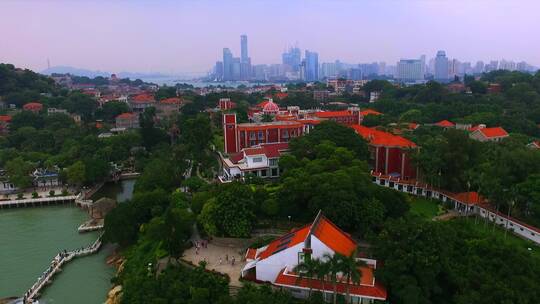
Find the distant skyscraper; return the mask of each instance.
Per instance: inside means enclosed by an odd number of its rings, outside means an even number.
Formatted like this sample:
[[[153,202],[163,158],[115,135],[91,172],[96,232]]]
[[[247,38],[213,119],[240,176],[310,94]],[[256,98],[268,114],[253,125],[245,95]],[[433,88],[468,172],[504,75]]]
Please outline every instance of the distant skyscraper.
[[[222,81],[223,79],[223,62],[221,61],[217,61],[214,70],[214,74],[217,81]]]
[[[418,59],[401,59],[397,64],[397,73],[396,78],[401,81],[411,83],[423,81],[424,77],[422,74],[422,61]]]
[[[241,47],[240,68],[240,79],[243,80],[249,80],[251,76],[251,60],[249,56],[248,55],[248,44],[247,35],[242,35],[240,36],[241,40]]]
[[[247,35],[241,35],[241,61],[243,62],[247,62],[248,60],[248,46]]]
[[[229,48],[224,48],[223,51],[223,80],[225,81],[229,81],[233,80],[233,57],[232,53]]]
[[[305,52],[305,69],[304,80],[309,81],[318,81],[319,79],[319,70],[318,57],[318,53],[314,52],[309,52],[311,51],[307,50]]]
[[[448,59],[446,56],[445,51],[440,50],[442,51],[438,51],[435,59],[434,74],[434,78],[436,81],[443,82],[447,82],[449,78],[449,66]]]
[[[282,54],[282,63],[290,67],[292,71],[297,72],[300,70],[301,58],[301,50],[297,47],[293,47],[295,48],[288,48],[290,49],[286,52]]]
[[[242,80],[241,69],[242,71],[242,66],[241,61],[239,57],[234,57],[232,60],[232,66],[231,70],[232,70],[231,80],[235,81]]]
[[[482,61],[477,61],[477,62],[474,69],[474,73],[479,74],[483,73],[484,71],[484,62]]]

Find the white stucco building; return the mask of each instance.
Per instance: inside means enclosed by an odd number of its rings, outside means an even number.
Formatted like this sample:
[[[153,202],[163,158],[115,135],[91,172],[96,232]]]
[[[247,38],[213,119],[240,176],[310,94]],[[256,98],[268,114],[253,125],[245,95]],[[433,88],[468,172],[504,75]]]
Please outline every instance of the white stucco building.
[[[223,171],[219,178],[221,182],[229,182],[237,178],[242,178],[247,174],[251,174],[263,178],[272,178],[279,177],[280,171],[278,164],[280,156],[288,151],[288,143],[273,143],[269,144],[262,144],[248,148],[244,148],[239,152],[232,155],[229,158],[221,157]]]
[[[333,255],[337,253],[347,256],[356,253],[357,243],[347,234],[330,221],[319,212],[313,223],[294,230],[261,248],[249,248],[246,253],[246,262],[241,274],[244,279],[260,282],[268,282],[276,286],[289,290],[293,296],[304,299],[308,296],[310,287],[315,291],[322,292],[325,299],[329,301],[333,295],[333,284],[329,281],[301,276],[295,272],[295,267],[307,258],[324,260],[324,254]],[[377,267],[377,261],[372,259],[359,258],[367,264],[358,268],[362,274],[360,283],[347,282],[343,274],[338,274],[337,293],[345,295],[348,287],[352,298],[351,303],[371,303],[375,300],[386,300],[387,294],[385,288],[375,280],[374,272]]]

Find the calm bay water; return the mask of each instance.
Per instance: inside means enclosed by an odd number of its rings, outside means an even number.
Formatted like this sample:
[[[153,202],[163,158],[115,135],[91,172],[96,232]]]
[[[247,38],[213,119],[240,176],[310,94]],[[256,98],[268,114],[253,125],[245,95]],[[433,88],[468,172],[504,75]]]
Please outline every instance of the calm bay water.
[[[45,270],[51,260],[60,250],[77,248],[89,245],[98,237],[99,232],[81,234],[77,233],[77,227],[89,218],[86,211],[71,205],[29,208],[5,209],[0,211],[0,299],[5,297],[22,295],[35,281],[40,274]],[[103,303],[110,286],[110,280],[116,270],[105,263],[107,257],[113,249],[109,246],[105,246],[97,254],[76,259],[66,265],[61,273],[56,276],[53,284],[44,290],[44,295],[39,299],[49,303],[61,304],[66,303],[89,304]],[[117,184],[107,185],[96,196],[108,196],[122,201],[130,198],[133,189],[134,179]]]

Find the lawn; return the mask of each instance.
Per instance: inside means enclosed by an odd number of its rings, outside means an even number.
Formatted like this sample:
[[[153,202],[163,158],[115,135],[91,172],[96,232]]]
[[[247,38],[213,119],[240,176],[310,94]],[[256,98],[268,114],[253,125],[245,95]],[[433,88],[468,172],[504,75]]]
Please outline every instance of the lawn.
[[[411,197],[410,204],[410,213],[418,215],[428,219],[431,219],[436,216],[443,212],[441,204],[436,200],[432,200],[421,198]]]

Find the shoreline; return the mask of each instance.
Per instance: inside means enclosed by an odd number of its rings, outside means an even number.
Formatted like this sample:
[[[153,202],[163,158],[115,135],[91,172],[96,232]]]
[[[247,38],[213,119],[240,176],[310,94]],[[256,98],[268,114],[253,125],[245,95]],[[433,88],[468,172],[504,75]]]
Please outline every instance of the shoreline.
[[[119,246],[115,244],[110,246],[115,246],[112,251],[110,255],[106,259],[106,264],[110,266],[115,267],[116,271],[114,276],[118,276],[122,270],[124,264],[126,260],[120,251]],[[107,294],[107,298],[104,304],[119,304],[121,299],[122,293],[122,285],[115,284],[111,284],[111,286]]]

